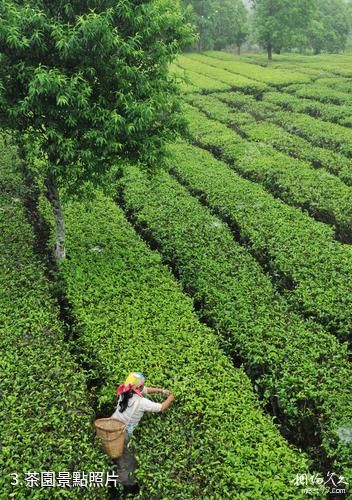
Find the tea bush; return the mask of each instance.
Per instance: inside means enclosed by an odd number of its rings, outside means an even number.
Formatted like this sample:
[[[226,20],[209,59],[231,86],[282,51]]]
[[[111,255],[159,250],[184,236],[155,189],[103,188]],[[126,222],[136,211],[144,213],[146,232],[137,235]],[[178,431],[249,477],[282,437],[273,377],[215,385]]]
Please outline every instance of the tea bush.
[[[16,167],[18,162],[14,148],[0,140],[0,151],[0,335],[1,356],[0,361],[0,389],[2,402],[1,437],[1,455],[0,459],[1,473],[0,486],[2,498],[48,498],[48,487],[36,487],[31,490],[25,480],[25,473],[36,472],[39,479],[42,472],[76,472],[107,471],[109,465],[96,445],[92,423],[94,414],[90,405],[86,388],[87,381],[84,373],[70,353],[70,346],[65,340],[62,324],[58,321],[58,309],[51,297],[43,266],[33,250],[34,240],[33,231],[27,220],[22,200],[27,193]],[[84,490],[54,487],[49,489],[59,498],[81,498],[84,491],[91,498],[106,498],[106,488]],[[22,485],[12,486],[15,480],[13,473],[18,474],[17,479]]]
[[[225,70],[218,69],[200,61],[192,59],[187,56],[179,56],[176,62],[181,67],[187,70],[198,73],[203,76],[218,80],[227,84],[233,89],[239,89],[242,91],[259,95],[267,88],[267,84],[253,80],[241,75],[236,75]]]
[[[212,142],[214,134],[213,129],[214,121],[201,114],[195,114],[190,127],[198,135],[198,123],[202,122],[203,129],[208,123],[208,135],[207,148],[215,147],[218,153],[229,161],[233,167],[245,177],[262,184],[271,192],[288,203],[308,210],[310,214],[317,219],[336,226],[337,237],[343,241],[352,242],[352,189],[344,184],[341,180],[332,175],[313,168],[307,163],[287,156],[273,149],[272,145],[272,138],[276,138],[275,144],[283,144],[288,147],[285,130],[281,135],[281,129],[270,123],[259,123],[253,122],[247,125],[236,123],[236,113],[227,114],[222,103],[217,104],[216,99],[210,98],[209,107],[212,111],[208,112],[208,98],[200,96],[194,103],[200,107],[202,111],[222,121],[228,120],[242,136],[259,143],[256,148],[253,144],[246,147],[245,141],[239,142],[237,133],[232,140],[228,129],[224,124],[222,132],[217,124],[218,134],[226,139],[220,149],[217,141]],[[238,117],[243,122],[243,114]],[[203,141],[204,135],[200,141],[204,147]]]
[[[337,456],[336,466],[346,470],[351,459],[351,448],[340,442],[337,431],[342,425],[351,424],[352,408],[346,406],[346,393],[352,373],[348,363],[346,346],[342,347],[332,336],[316,325],[300,320],[286,305],[275,292],[270,281],[252,257],[234,240],[227,226],[198,203],[191,195],[166,173],[150,179],[136,168],[129,168],[122,181],[124,202],[127,211],[132,213],[136,223],[148,238],[152,236],[160,246],[160,251],[175,270],[186,291],[193,296],[200,309],[199,314],[217,329],[228,343],[232,354],[241,356],[245,362],[246,369],[266,402],[273,404],[277,397],[283,428],[287,427],[294,440],[314,446],[314,436],[328,456]],[[331,397],[334,398],[334,416],[331,415]],[[225,176],[222,180],[225,186],[228,180]],[[342,371],[336,374],[336,366]]]
[[[236,369],[220,348],[220,341],[212,331],[199,323],[192,309],[192,301],[183,294],[180,286],[170,275],[157,252],[149,250],[125,219],[120,209],[110,199],[98,194],[96,200],[90,203],[70,203],[66,209],[69,258],[61,268],[66,284],[67,296],[77,323],[77,344],[82,356],[89,364],[102,385],[97,395],[100,406],[108,414],[116,403],[116,387],[130,370],[140,370],[145,374],[149,385],[166,387],[176,394],[176,402],[165,414],[146,416],[137,430],[135,444],[139,466],[137,474],[141,484],[140,498],[151,498],[155,496],[166,498],[231,498],[235,495],[256,498],[271,497],[290,498],[301,493],[290,482],[300,470],[306,470],[308,463],[304,456],[289,447],[269,418],[263,415],[249,380],[242,369]]]
[[[282,86],[297,83],[301,83],[310,82],[310,78],[305,74],[298,72],[278,70],[259,66],[240,61],[234,59],[232,55],[223,52],[209,51],[202,54],[192,54],[188,56],[198,61],[202,61],[210,66],[216,67],[220,70],[222,69],[251,78],[265,83],[270,86]]]
[[[351,339],[352,318],[351,311],[351,289],[350,284],[352,273],[351,250],[349,245],[343,245],[333,240],[334,235],[331,227],[313,220],[299,210],[282,203],[274,219],[267,219],[264,228],[271,223],[275,223],[275,229],[271,228],[265,236],[259,236],[257,244],[260,248],[259,253],[268,256],[266,260],[270,263],[274,273],[279,272],[288,279],[291,284],[290,298],[302,314],[312,316],[343,340]],[[233,167],[239,172],[256,172],[267,165],[269,169],[273,161],[271,153],[265,145],[253,144],[243,141],[235,133],[233,139],[218,147],[219,141],[213,130],[213,121],[208,119],[193,108],[187,114],[189,121],[189,130],[197,144],[211,146],[213,139],[216,150],[221,150],[223,158],[233,162]],[[297,246],[294,245],[293,226],[297,222],[300,229],[306,232],[306,237],[298,233]],[[198,133],[199,122],[202,124],[203,134]],[[282,241],[277,241],[282,229]],[[276,204],[271,195],[270,203]],[[256,224],[255,235],[260,226]],[[276,226],[278,219],[281,225]],[[286,223],[282,220],[286,217]]]

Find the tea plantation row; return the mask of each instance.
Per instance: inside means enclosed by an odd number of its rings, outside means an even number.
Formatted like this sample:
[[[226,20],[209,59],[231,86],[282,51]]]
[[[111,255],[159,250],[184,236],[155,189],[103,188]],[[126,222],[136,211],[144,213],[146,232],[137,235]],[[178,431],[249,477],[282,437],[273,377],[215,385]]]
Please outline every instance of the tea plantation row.
[[[285,92],[268,92],[263,95],[263,101],[278,105],[284,109],[294,112],[311,115],[312,117],[319,118],[324,121],[329,121],[337,123],[344,126],[352,127],[352,106],[329,104],[305,98],[300,98]]]
[[[227,158],[242,175],[264,185],[268,190],[288,203],[307,209],[311,215],[318,219],[336,226],[338,238],[344,241],[352,242],[352,188],[346,185],[339,179],[332,175],[313,168],[308,163],[290,158],[272,148],[272,140],[277,144],[285,144],[284,148],[290,147],[290,142],[286,140],[286,135],[290,136],[273,124],[248,120],[247,124],[243,124],[243,115],[240,114],[238,123],[236,117],[236,112],[229,111],[224,103],[218,101],[212,96],[196,96],[188,99],[207,115],[220,121],[229,122],[235,129],[237,133],[233,133],[232,140],[233,148],[230,139],[224,146]],[[240,137],[259,143],[257,148],[252,144],[247,145]],[[223,125],[223,132],[219,129],[220,136],[229,136],[227,127]],[[192,129],[198,130],[196,123]],[[204,119],[202,114],[198,120]],[[210,127],[212,122],[208,121]]]
[[[85,378],[80,368],[71,357],[69,347],[65,341],[62,326],[58,320],[58,310],[50,296],[48,284],[45,278],[43,266],[34,253],[33,248],[34,240],[33,231],[27,220],[23,204],[25,193],[21,178],[14,169],[18,162],[14,149],[1,140],[0,147],[0,342],[1,349],[0,368],[0,386],[2,410],[1,428],[0,487],[2,498],[48,498],[50,488],[26,487],[25,473],[35,472],[40,482],[40,473],[44,471],[59,472],[67,471],[76,472],[107,471],[107,462],[95,443],[92,425],[93,412],[88,403]],[[55,488],[57,498],[81,498],[84,490],[61,488]],[[89,491],[87,498],[106,498],[106,488]]]
[[[252,101],[252,106],[248,108],[253,115],[258,119],[270,121],[279,125],[291,133],[297,135],[306,139],[314,145],[319,147],[323,147],[340,153],[350,158],[352,155],[352,130],[337,124],[322,121],[312,117],[298,113],[284,111],[272,104]],[[224,94],[221,99],[230,104],[234,104],[237,108],[238,104],[238,95]],[[248,105],[248,99],[244,104]],[[264,107],[260,105],[268,104]]]
[[[352,418],[352,407],[346,405],[346,390],[351,383],[352,373],[348,362],[346,346],[342,346],[329,334],[313,323],[303,321],[291,311],[274,290],[270,281],[256,262],[233,238],[227,226],[201,206],[191,195],[166,173],[161,173],[150,179],[136,168],[129,167],[122,181],[124,206],[146,238],[156,242],[165,258],[172,266],[184,287],[193,297],[199,309],[200,316],[221,333],[233,356],[240,355],[253,382],[266,402],[274,405],[277,400],[280,421],[292,439],[313,449],[320,444],[328,457],[336,457],[336,466],[346,470],[352,458],[350,447],[339,438],[338,430],[348,426]],[[190,163],[198,163],[199,171],[204,167],[204,157],[191,154],[187,147],[179,149],[173,165]],[[231,176],[218,176],[223,186],[231,183]],[[203,170],[205,181],[212,166],[208,158],[209,167]],[[218,175],[209,178],[210,186]],[[226,187],[219,195],[226,195]]]
[[[254,140],[256,130],[260,131],[259,137],[261,142],[271,145],[276,149],[296,158],[307,161],[315,168],[322,168],[339,177],[345,184],[352,185],[352,160],[336,152],[312,145],[307,140],[290,133],[278,125],[262,120],[265,113],[272,114],[273,108],[267,97],[272,95],[281,98],[284,94],[276,93],[268,93],[263,97],[263,101],[255,104],[251,96],[233,93],[223,94],[214,93],[210,95],[191,94],[185,98],[187,102],[193,103],[209,116],[238,130],[245,125],[254,126]],[[250,128],[244,132],[251,132]]]
[[[296,208],[287,205],[275,199],[262,188],[260,200],[265,200],[266,211],[258,212],[252,222],[253,230],[249,237],[250,245],[261,259],[266,261],[274,275],[280,274],[284,288],[286,279],[289,299],[299,312],[312,317],[326,326],[343,340],[351,339],[351,289],[350,285],[352,273],[351,246],[335,242],[332,227],[315,221]],[[231,136],[229,142],[224,134],[217,134],[216,123],[192,109],[187,115],[190,121],[190,129],[195,142],[203,147],[216,149],[222,152],[221,156],[229,161],[236,159],[233,168],[241,173],[244,168],[256,168],[256,161],[261,165],[265,159],[270,165],[270,156],[263,154],[258,146],[243,142],[234,142]],[[243,197],[242,204],[249,209],[253,206]]]
[[[98,393],[99,404],[106,414],[113,411],[115,388],[129,370],[138,369],[147,376],[147,384],[166,387],[175,393],[176,403],[166,414],[145,416],[136,432],[137,440],[138,477],[141,485],[140,498],[152,498],[156,495],[165,498],[233,498],[234,495],[253,498],[301,498],[301,492],[292,482],[297,473],[307,470],[307,459],[289,447],[269,418],[263,415],[249,380],[242,369],[236,369],[220,347],[220,339],[208,328],[199,323],[192,307],[192,301],[184,295],[179,285],[161,262],[159,254],[150,250],[136,234],[114,202],[99,194],[96,200],[88,204],[70,203],[66,210],[69,258],[61,268],[66,284],[67,295],[76,323],[77,347],[102,385]]]
[[[216,52],[211,51],[201,54],[196,53],[188,54],[186,58],[182,57],[182,61],[187,60],[192,61],[193,67],[201,69],[204,65],[207,69],[203,69],[205,75],[213,74],[215,79],[218,74],[218,79],[222,79],[223,75],[230,75],[226,78],[237,78],[238,75],[252,79],[260,84],[262,89],[269,87],[280,87],[292,84],[305,83],[310,83],[310,78],[306,75],[297,71],[286,71],[269,68],[265,68],[247,63],[240,60],[235,61],[232,55],[221,52]]]

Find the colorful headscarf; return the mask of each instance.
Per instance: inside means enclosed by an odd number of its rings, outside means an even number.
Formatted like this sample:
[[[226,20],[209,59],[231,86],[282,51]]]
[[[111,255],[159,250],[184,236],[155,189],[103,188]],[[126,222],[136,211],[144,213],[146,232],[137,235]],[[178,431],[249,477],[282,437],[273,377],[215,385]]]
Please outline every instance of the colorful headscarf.
[[[117,389],[117,392],[118,396],[119,396],[126,392],[129,392],[131,389],[140,396],[143,397],[142,393],[137,389],[139,386],[144,384],[145,378],[142,373],[136,372],[131,372],[126,379],[124,383],[120,385]]]

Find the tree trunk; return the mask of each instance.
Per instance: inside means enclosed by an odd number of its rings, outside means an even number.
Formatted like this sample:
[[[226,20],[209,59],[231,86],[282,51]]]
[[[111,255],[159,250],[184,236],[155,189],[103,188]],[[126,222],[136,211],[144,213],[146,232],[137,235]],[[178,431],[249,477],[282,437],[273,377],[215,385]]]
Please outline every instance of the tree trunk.
[[[270,42],[267,47],[268,56],[268,60],[271,61],[272,61],[272,46]]]
[[[314,49],[314,54],[317,55],[319,55],[321,53],[321,49],[317,47]]]
[[[56,238],[55,257],[58,262],[66,257],[65,246],[65,232],[64,217],[60,201],[59,194],[56,183],[55,177],[49,174],[48,175],[46,182],[47,193],[46,194],[49,201],[51,205],[53,214],[55,219],[56,229]]]
[[[200,31],[198,40],[197,41],[197,51],[200,52],[201,52],[202,48],[202,32]]]
[[[239,44],[237,47],[237,54],[240,55],[241,53],[241,47]]]

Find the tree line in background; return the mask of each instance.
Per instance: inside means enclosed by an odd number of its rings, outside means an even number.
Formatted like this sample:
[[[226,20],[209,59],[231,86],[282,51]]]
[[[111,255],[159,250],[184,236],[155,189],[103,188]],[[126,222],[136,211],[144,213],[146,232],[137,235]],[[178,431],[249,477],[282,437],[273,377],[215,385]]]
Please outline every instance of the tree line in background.
[[[257,43],[267,51],[270,60],[274,52],[297,50],[301,52],[312,51],[316,54],[323,52],[338,53],[345,49],[352,31],[352,0],[248,0],[244,2],[240,0],[183,0],[190,20],[196,25],[199,35],[196,47],[199,50],[220,49],[234,47],[239,54],[244,42]]]

